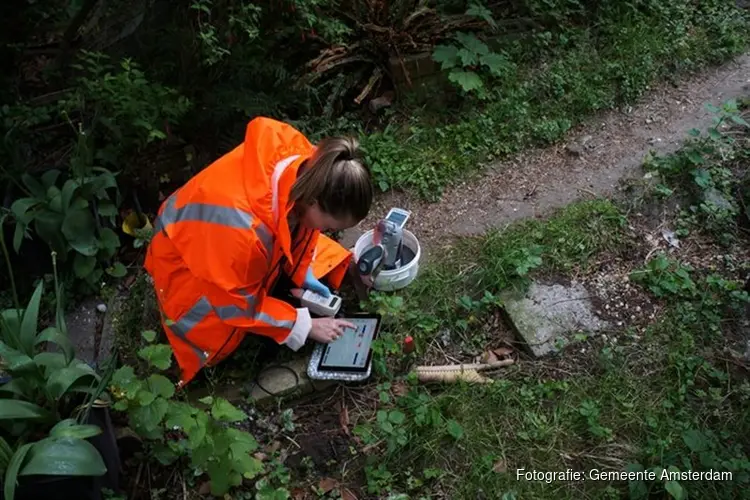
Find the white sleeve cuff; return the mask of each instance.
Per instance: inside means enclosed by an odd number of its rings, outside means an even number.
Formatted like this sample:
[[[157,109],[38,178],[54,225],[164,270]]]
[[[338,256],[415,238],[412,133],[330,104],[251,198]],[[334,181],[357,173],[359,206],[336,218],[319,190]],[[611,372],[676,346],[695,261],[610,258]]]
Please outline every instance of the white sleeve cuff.
[[[305,343],[312,326],[310,314],[308,308],[300,308],[295,310],[297,311],[297,317],[295,323],[288,336],[282,343],[294,351],[299,350]]]

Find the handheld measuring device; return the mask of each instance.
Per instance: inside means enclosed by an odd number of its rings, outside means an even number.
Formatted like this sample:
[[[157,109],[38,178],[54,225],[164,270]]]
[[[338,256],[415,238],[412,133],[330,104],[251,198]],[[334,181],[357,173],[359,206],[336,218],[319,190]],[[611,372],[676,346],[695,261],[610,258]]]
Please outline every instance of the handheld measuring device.
[[[311,290],[305,290],[305,291],[300,298],[301,304],[306,307],[313,313],[323,316],[328,316],[332,317],[336,315],[340,309],[342,304],[342,300],[339,296],[333,295],[327,298]]]
[[[411,212],[404,209],[394,207],[390,209],[385,219],[392,222],[402,229],[405,227],[406,223],[410,216]]]
[[[342,319],[355,325],[355,329],[349,328],[345,329],[344,334],[337,340],[328,344],[317,344],[311,357],[308,367],[308,377],[315,380],[363,381],[370,376],[372,367],[372,343],[377,339],[381,320],[381,316],[377,314],[358,314]]]

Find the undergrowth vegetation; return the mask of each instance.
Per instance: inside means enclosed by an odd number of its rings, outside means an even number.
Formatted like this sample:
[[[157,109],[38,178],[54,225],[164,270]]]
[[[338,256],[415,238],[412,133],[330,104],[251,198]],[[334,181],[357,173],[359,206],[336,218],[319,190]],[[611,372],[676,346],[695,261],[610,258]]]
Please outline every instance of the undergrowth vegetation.
[[[400,2],[315,0],[288,0],[259,4],[221,0],[113,2],[54,0],[0,6],[3,32],[0,119],[0,227],[3,245],[0,336],[0,470],[6,500],[32,484],[36,475],[96,477],[119,468],[100,447],[113,428],[92,419],[103,413],[131,431],[137,444],[124,469],[130,496],[171,499],[210,495],[250,499],[305,498],[300,489],[320,497],[415,498],[584,498],[643,498],[664,492],[674,498],[735,498],[750,485],[748,367],[741,354],[748,303],[747,233],[750,226],[750,150],[746,101],[732,101],[717,109],[717,124],[671,156],[648,158],[645,183],[648,203],[678,203],[666,249],[646,249],[628,204],[598,199],[572,205],[546,220],[525,221],[480,237],[457,242],[403,294],[374,294],[364,306],[384,315],[383,334],[375,346],[374,381],[358,391],[365,399],[342,423],[352,457],[340,471],[340,487],[292,475],[286,443],[297,446],[292,407],[283,410],[274,431],[258,410],[213,393],[194,400],[174,387],[171,349],[162,342],[148,280],[138,270],[151,229],[151,218],[165,197],[218,156],[241,143],[248,120],[263,115],[287,121],[316,139],[339,132],[358,135],[380,190],[405,189],[434,200],[449,183],[481,172],[481,166],[530,146],[555,142],[590,113],[632,102],[650,88],[702,67],[727,61],[748,48],[748,14],[733,1],[615,1],[557,0]],[[491,385],[452,384],[437,391],[418,384],[407,368],[416,359],[401,352],[404,336],[414,336],[419,359],[471,359],[495,340],[498,312],[510,289],[523,290],[534,279],[571,279],[597,272],[608,259],[632,264],[625,278],[661,307],[649,327],[632,326],[600,336],[574,335],[564,350],[542,363],[522,358]],[[93,367],[76,357],[63,315],[82,296],[111,297],[123,283],[130,293],[118,325],[114,363]],[[653,479],[624,481],[590,477],[579,481],[528,480],[519,471],[653,471]],[[662,479],[661,471],[731,471],[733,480],[690,482],[679,476]],[[695,248],[722,254],[719,264],[706,264]],[[210,391],[222,369],[204,369]]]

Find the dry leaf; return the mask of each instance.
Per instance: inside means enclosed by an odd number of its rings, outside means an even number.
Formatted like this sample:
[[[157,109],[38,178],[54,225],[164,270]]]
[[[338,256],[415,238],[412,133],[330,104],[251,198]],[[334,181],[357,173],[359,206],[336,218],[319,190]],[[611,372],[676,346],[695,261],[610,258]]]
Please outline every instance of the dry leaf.
[[[265,452],[268,454],[272,454],[276,452],[280,449],[281,445],[282,444],[278,441],[274,441],[265,447]]]
[[[341,492],[341,496],[342,500],[358,500],[358,498],[350,489],[346,488],[343,488]]]
[[[340,422],[340,425],[343,431],[346,435],[350,435],[349,426],[350,420],[349,422],[349,417],[348,410],[345,404],[341,403],[339,418]]]
[[[309,496],[305,490],[301,488],[296,488],[292,490],[291,495],[294,500],[304,500],[308,498],[309,498]]]
[[[483,353],[480,359],[481,363],[493,363],[498,361],[497,357],[493,351],[488,351]]]
[[[253,454],[253,457],[262,462],[266,460],[267,459],[267,455],[266,454],[261,452],[256,452],[258,453]]]
[[[206,481],[200,485],[198,492],[198,494],[202,496],[209,495],[210,493],[210,489],[211,485],[210,481]]]
[[[503,473],[507,471],[507,467],[506,463],[504,459],[499,459],[495,464],[493,468],[493,471],[497,473]]]
[[[492,352],[500,358],[511,355],[513,353],[513,349],[506,347],[499,347],[501,348],[494,349]]]
[[[392,384],[392,391],[396,397],[403,397],[407,395],[409,391],[409,389],[406,383],[400,381]]]
[[[324,493],[328,493],[339,485],[338,481],[332,478],[324,478],[319,481],[318,488]]]

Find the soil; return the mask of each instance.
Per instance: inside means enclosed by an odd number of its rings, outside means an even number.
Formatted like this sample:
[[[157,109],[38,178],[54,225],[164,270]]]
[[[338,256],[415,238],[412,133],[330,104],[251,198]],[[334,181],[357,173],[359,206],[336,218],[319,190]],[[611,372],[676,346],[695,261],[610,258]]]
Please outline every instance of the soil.
[[[569,132],[565,141],[543,149],[527,150],[510,159],[491,165],[484,174],[471,181],[453,184],[436,203],[425,202],[410,194],[390,192],[378,197],[368,217],[360,225],[345,232],[341,242],[351,248],[362,233],[369,229],[395,205],[413,211],[407,227],[420,239],[424,261],[452,236],[476,235],[523,218],[543,217],[551,211],[586,197],[604,197],[616,194],[621,181],[638,175],[643,159],[651,151],[664,154],[676,151],[692,128],[704,129],[711,124],[713,116],[705,107],[705,102],[719,105],[729,99],[750,93],[750,54],[745,54],[734,61],[717,68],[689,77],[675,85],[664,83],[652,89],[633,106],[599,113],[589,118]]]

